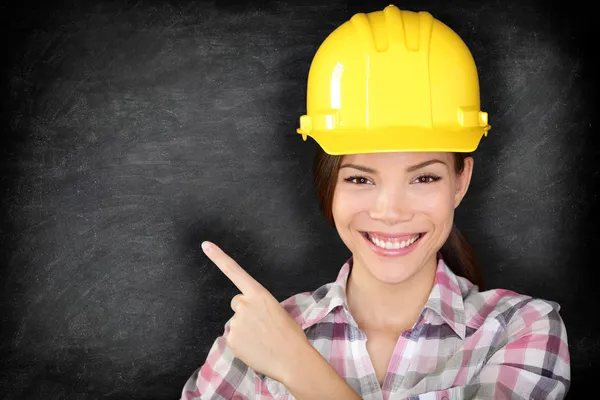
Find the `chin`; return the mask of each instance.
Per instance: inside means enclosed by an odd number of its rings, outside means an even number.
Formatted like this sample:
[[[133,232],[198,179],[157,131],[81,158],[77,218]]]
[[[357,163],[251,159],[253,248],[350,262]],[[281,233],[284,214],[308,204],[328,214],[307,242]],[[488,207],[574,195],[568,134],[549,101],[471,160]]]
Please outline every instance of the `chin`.
[[[416,264],[405,259],[403,260],[397,258],[383,257],[373,254],[355,254],[354,259],[358,260],[367,273],[374,277],[379,282],[392,285],[402,283],[409,280],[418,272],[415,268],[417,268]]]
[[[367,268],[373,277],[375,277],[380,282],[392,285],[399,284],[410,280],[417,272],[413,265],[407,266],[397,260],[373,260]]]

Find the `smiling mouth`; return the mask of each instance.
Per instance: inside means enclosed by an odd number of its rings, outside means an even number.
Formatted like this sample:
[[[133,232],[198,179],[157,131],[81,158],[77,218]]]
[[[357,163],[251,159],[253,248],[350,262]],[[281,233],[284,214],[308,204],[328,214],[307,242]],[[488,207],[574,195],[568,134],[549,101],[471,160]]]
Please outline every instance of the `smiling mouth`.
[[[414,234],[415,235],[409,236],[405,235],[401,237],[386,237],[374,234],[370,234],[367,232],[359,232],[374,245],[384,250],[394,250],[403,249],[409,247],[422,238],[426,233],[423,232]]]

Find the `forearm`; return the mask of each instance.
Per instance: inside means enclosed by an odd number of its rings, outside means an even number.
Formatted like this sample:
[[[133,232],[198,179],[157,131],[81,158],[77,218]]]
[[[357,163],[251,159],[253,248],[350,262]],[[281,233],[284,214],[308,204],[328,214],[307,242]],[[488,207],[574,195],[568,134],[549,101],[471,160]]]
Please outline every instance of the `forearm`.
[[[337,400],[341,399],[350,400],[361,400],[361,398],[316,350],[309,344],[307,349],[299,353],[297,361],[295,360],[294,368],[282,382],[297,400],[312,400],[316,399],[325,400]]]

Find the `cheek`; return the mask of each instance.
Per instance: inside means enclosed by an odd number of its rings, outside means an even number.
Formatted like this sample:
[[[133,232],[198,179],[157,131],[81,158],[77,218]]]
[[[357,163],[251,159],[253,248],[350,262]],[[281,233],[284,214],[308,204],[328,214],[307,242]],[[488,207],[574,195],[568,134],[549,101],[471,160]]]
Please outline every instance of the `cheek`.
[[[410,201],[414,208],[413,209],[416,214],[426,215],[435,224],[444,224],[447,220],[453,216],[454,204],[454,196],[452,195],[447,187],[438,187],[436,188],[432,187],[431,190],[416,190],[412,192],[412,197]]]
[[[350,251],[354,252],[359,238],[352,232],[352,229],[358,229],[362,222],[361,218],[364,218],[364,212],[368,208],[360,197],[364,197],[364,193],[359,193],[346,190],[336,190],[332,204],[332,213],[334,220],[334,224],[339,236],[342,241]]]
[[[341,225],[346,225],[351,222],[353,218],[365,211],[368,211],[369,207],[369,200],[367,192],[356,191],[340,189],[335,190],[332,205],[332,213],[335,221]]]

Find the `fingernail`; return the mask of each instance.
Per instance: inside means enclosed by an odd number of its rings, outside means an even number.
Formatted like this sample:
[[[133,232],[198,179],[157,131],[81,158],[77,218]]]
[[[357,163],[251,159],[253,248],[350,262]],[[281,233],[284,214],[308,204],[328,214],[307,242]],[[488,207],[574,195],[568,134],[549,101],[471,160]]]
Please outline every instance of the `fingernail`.
[[[209,252],[211,251],[213,247],[212,244],[206,241],[201,244],[203,250],[208,253]]]

